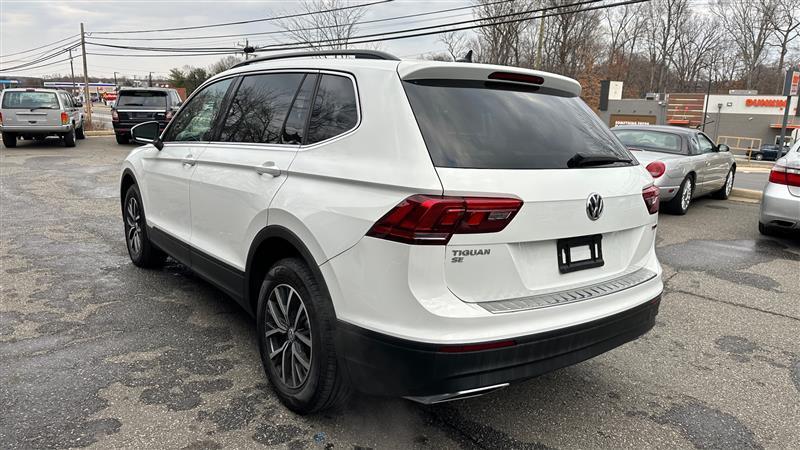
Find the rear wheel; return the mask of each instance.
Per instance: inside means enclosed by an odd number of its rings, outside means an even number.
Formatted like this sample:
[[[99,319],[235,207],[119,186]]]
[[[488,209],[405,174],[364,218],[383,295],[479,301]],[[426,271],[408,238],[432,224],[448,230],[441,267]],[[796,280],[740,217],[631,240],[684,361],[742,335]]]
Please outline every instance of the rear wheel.
[[[774,230],[770,227],[761,222],[759,222],[758,227],[759,233],[765,236],[773,236],[775,235]]]
[[[692,176],[687,176],[682,183],[680,188],[675,197],[665,204],[665,210],[672,214],[681,215],[685,215],[689,208],[692,198],[694,186]]]
[[[755,159],[760,161],[761,160],[765,159],[764,158],[763,154],[759,153],[758,152],[755,156]]]
[[[728,199],[731,193],[734,184],[735,176],[735,169],[731,168],[726,178],[725,183],[721,189],[713,193],[712,195],[714,198],[723,200]]]
[[[132,262],[137,266],[142,267],[159,267],[164,261],[167,255],[151,244],[147,231],[145,214],[142,205],[140,193],[136,185],[132,185],[128,190],[125,196],[123,206],[123,215],[127,249]]]
[[[76,145],[76,132],[74,128],[73,127],[70,131],[63,135],[63,142],[65,147],[75,147]]]
[[[127,135],[121,134],[116,134],[115,136],[118,144],[128,144],[129,140],[129,138]]]
[[[300,414],[306,414],[332,407],[346,400],[350,392],[349,384],[338,362],[334,347],[335,314],[330,299],[305,263],[296,257],[279,260],[270,270],[263,281],[259,294],[257,317],[259,350],[264,368],[274,390],[282,402],[290,409]]]
[[[8,148],[12,148],[16,147],[17,134],[8,132],[3,132],[2,135],[2,139],[4,146]]]
[[[76,129],[76,135],[77,139],[85,139],[84,124],[82,124],[81,127]]]

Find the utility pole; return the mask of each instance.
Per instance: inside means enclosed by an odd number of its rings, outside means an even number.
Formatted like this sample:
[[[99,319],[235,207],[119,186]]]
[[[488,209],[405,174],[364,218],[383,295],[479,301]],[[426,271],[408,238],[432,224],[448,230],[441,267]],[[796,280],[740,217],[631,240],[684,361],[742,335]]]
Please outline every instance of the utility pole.
[[[115,89],[118,89],[117,74],[119,72],[114,71],[116,72],[113,72],[114,78]]]
[[[84,77],[84,87],[86,111],[86,123],[89,125],[87,129],[91,129],[92,119],[92,104],[89,89],[87,58],[85,44],[85,37],[84,24],[80,23],[81,35],[81,43]]]
[[[710,100],[710,94],[711,90],[712,78],[711,68],[709,66],[709,76],[707,88],[704,108],[702,120],[702,131],[705,132],[705,128],[707,120],[708,105]]]
[[[800,94],[800,67],[796,68],[791,68],[787,71],[785,81],[783,93],[786,97],[786,104],[784,108],[784,112],[783,117],[779,143],[778,158],[781,157],[785,141],[786,132],[791,104],[792,95]]]
[[[73,60],[72,53],[72,49],[69,49],[69,56],[71,72],[72,90],[72,95],[75,96],[76,94],[76,84],[74,70]]]
[[[545,17],[541,17],[539,27],[539,36],[537,44],[537,48],[536,59],[534,68],[538,70],[542,70],[543,62],[542,58],[543,46],[544,35],[545,21]]]
[[[148,87],[152,87],[152,72],[149,72],[148,81]]]

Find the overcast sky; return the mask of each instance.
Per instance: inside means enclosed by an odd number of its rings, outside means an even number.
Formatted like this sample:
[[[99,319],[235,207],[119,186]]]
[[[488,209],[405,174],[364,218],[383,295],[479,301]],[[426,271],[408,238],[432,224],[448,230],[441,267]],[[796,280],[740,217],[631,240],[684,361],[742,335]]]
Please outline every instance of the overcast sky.
[[[117,31],[168,28],[252,19],[299,12],[299,0],[275,0],[159,1],[155,0],[75,1],[0,0],[0,54],[3,68],[25,63],[46,49],[20,55],[7,55],[44,45],[79,33],[81,21],[85,24],[86,31]],[[171,68],[185,65],[208,66],[222,56],[154,57],[105,56],[88,55],[89,72],[90,76],[112,76],[114,71],[130,76],[145,76],[151,71],[164,76]],[[282,30],[273,21],[260,23],[167,33],[152,33],[133,35],[104,35],[108,37],[165,37],[164,41],[102,41],[114,44],[171,47],[193,46],[212,47],[235,46],[239,38],[210,38],[206,40],[175,41],[167,38],[181,36],[201,36]],[[469,5],[469,0],[395,0],[394,2],[369,6],[362,21],[444,9]],[[471,13],[469,9],[436,15],[364,25],[359,30],[363,34],[470,19]],[[413,57],[423,53],[445,50],[434,36],[384,42],[379,48],[402,57]],[[69,75],[69,61],[54,65],[30,70],[0,70],[4,74],[35,76],[57,73]],[[281,34],[251,37],[251,44],[269,44],[289,41],[288,37]],[[143,54],[137,51],[94,47],[88,47],[87,52]],[[76,75],[82,74],[82,64],[79,58],[74,59]],[[46,62],[51,62],[67,58],[64,54]]]

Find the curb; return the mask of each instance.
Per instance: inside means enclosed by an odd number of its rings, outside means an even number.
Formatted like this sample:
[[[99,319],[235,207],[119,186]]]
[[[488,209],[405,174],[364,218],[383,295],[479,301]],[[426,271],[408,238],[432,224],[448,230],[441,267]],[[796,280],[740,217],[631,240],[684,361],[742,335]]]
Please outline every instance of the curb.
[[[88,130],[84,132],[86,136],[112,136],[114,135],[114,131],[106,130],[90,131]]]
[[[733,200],[743,201],[747,202],[754,203],[760,202],[762,195],[762,191],[747,189],[733,188],[729,198]]]

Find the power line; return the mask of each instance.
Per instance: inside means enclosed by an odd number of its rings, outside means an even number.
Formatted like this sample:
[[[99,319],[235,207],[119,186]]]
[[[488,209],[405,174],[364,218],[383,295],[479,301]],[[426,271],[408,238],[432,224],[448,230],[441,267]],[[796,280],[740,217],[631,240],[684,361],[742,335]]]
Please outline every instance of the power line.
[[[88,44],[96,46],[122,49],[143,51],[164,52],[178,51],[195,52],[227,51],[240,52],[243,50],[238,47],[147,47],[131,46],[108,44],[104,44],[87,41]]]
[[[53,46],[54,45],[79,36],[78,34],[75,34],[54,42],[37,47],[26,50],[8,54],[2,55],[7,57],[9,56],[13,56],[41,49],[47,47]]]
[[[79,44],[75,44],[66,48],[61,49],[57,51],[46,56],[41,57],[35,60],[31,61],[11,67],[4,68],[0,69],[8,71],[11,70],[15,70],[23,68],[43,62],[51,59],[62,54],[69,52],[69,50],[76,48],[80,46]]]
[[[0,61],[0,64],[7,64],[13,62],[28,62],[33,59],[35,59],[50,52],[58,50],[54,48],[50,48],[42,52],[37,53],[33,55],[24,57],[19,59],[15,59],[4,61]],[[74,40],[63,45],[69,46],[79,42],[79,40]]]
[[[256,36],[278,34],[285,34],[286,30],[275,30],[273,31],[244,33],[234,34],[203,36],[196,36],[149,38],[126,38],[114,37],[92,36],[92,39],[102,40],[152,41],[173,40],[198,40],[220,38],[235,38],[247,36]],[[352,25],[364,25],[431,15],[461,10],[474,8],[473,4],[467,6],[457,7],[419,13],[354,22]],[[309,31],[340,27],[343,25],[325,25],[327,26],[299,28],[292,31]],[[513,2],[517,0],[498,0],[481,6],[489,6],[497,4]],[[427,20],[435,20],[435,18]]]
[[[646,2],[651,0],[630,0],[622,2],[597,6],[558,13],[553,13],[541,16],[528,16],[533,13],[565,8],[572,8],[601,2],[605,0],[586,0],[566,5],[551,6],[524,11],[510,13],[494,16],[448,23],[380,33],[376,33],[353,37],[350,39],[361,39],[415,32],[471,23],[493,21],[487,23],[470,25],[431,32],[426,32],[403,36],[397,36],[353,42],[349,39],[347,44],[365,43],[423,36],[479,28],[523,21],[543,17],[548,17],[606,8]],[[277,44],[258,47],[255,51],[272,50],[284,50],[310,48],[317,46],[340,42],[342,39],[324,39],[315,41],[310,41],[294,44]],[[527,15],[525,17],[497,22],[493,20],[523,15]]]
[[[298,13],[280,16],[222,23],[172,28],[143,30],[121,31],[96,31],[88,34],[122,34],[179,31],[220,27],[272,21],[278,20],[319,14],[366,7],[374,5],[394,1],[392,0],[379,0],[368,3],[353,5],[303,13]]]

